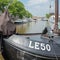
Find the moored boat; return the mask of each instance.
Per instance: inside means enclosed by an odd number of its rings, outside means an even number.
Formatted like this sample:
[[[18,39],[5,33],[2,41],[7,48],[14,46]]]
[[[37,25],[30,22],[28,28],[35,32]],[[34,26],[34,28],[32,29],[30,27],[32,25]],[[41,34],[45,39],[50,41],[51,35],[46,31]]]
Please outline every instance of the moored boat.
[[[16,24],[23,24],[28,22],[27,19],[19,19],[13,22]]]
[[[60,48],[60,36],[56,36],[53,38],[44,37],[39,35],[28,35],[30,36],[25,35],[21,36],[22,35],[13,35],[8,38],[3,40],[3,44],[4,42],[3,47],[4,50],[2,51],[4,51],[6,56],[11,60],[24,60],[22,59],[27,60],[29,59],[30,60],[38,60],[42,59],[53,60],[60,59],[60,52],[59,54]]]
[[[55,29],[54,33],[53,30],[51,34],[49,30],[49,33],[45,34],[39,33],[35,34],[37,33],[31,34],[33,33],[27,34],[15,34],[10,36],[6,38],[7,37],[3,38],[3,40],[1,41],[3,41],[2,45],[3,47],[2,51],[3,50],[2,54],[3,52],[8,59],[9,60],[44,60],[42,59],[47,60],[60,60],[60,35],[58,34],[60,34],[58,31],[57,33]],[[57,15],[55,22],[55,28],[58,21],[58,11],[57,13],[56,17]],[[55,0],[55,2],[58,2],[58,0]]]

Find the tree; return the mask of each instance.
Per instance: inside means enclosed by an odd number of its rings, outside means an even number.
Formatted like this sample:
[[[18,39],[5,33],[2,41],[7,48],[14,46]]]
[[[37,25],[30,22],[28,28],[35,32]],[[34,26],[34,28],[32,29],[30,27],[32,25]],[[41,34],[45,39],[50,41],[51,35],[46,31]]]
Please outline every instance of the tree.
[[[25,17],[32,17],[32,14],[26,10],[24,4],[21,2],[17,0],[0,0],[0,9],[3,12],[4,11],[4,7],[5,7],[9,5],[8,10],[12,15],[17,16],[18,15],[20,18],[23,18],[24,15]],[[9,4],[10,4],[10,5]]]
[[[26,9],[26,13],[25,16],[29,18],[30,17],[32,17],[32,14],[28,11]]]
[[[46,14],[46,18],[49,19],[51,15],[50,14]]]
[[[4,7],[8,5],[9,1],[9,0],[4,1],[6,0],[0,0],[0,9],[3,13],[4,9]]]

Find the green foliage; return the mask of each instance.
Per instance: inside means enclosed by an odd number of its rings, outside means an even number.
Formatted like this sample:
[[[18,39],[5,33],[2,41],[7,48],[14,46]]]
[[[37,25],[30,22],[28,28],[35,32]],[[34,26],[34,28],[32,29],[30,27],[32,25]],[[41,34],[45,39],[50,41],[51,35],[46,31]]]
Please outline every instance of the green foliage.
[[[26,13],[25,16],[29,18],[30,17],[32,17],[32,14],[28,11],[24,12]]]
[[[4,11],[4,7],[8,5],[9,1],[9,0],[4,1],[6,0],[0,0],[0,10]]]
[[[50,14],[46,14],[46,18],[49,19],[51,15]]]
[[[23,16],[28,17],[32,17],[32,14],[26,10],[23,3],[17,0],[0,0],[0,9],[3,13],[4,9],[4,7],[5,7],[9,5],[8,10],[12,15],[17,16],[17,15],[21,18],[23,18]],[[10,2],[10,6],[9,4]]]

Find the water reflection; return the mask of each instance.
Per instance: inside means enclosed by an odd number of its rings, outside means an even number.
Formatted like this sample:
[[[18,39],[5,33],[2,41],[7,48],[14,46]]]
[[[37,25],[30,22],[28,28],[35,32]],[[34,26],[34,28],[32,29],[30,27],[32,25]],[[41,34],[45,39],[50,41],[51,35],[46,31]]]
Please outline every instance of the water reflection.
[[[16,33],[22,34],[27,33],[41,33],[45,27],[46,25],[46,21],[36,20],[38,21],[30,22],[29,22],[25,24],[20,24],[16,25]]]

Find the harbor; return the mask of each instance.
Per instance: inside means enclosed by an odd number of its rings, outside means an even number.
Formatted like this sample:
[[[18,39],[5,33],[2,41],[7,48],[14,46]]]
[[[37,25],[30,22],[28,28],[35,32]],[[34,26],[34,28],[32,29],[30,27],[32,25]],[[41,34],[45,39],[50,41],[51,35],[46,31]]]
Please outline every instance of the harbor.
[[[26,1],[22,0],[22,1],[15,0],[11,1],[13,0],[7,0],[9,1],[2,0],[4,1],[0,1],[0,2],[2,5],[0,7],[1,14],[0,17],[0,60],[60,60],[60,15],[59,17],[60,11],[58,10],[60,10],[59,6],[60,4],[60,0],[55,0],[53,1],[49,0],[51,1],[46,0],[42,1],[42,0],[40,1],[36,0],[34,3],[32,0]],[[52,9],[52,3],[51,5],[52,1],[54,5],[53,8],[54,9],[53,12],[52,14],[50,9]],[[38,10],[38,14],[34,9],[38,9],[39,8],[42,7],[41,9],[43,10],[39,11],[41,10]],[[50,8],[45,10],[44,11],[43,6],[46,5],[45,7],[49,7]],[[31,12],[31,8],[30,10],[29,8],[33,7]],[[49,6],[48,6],[45,4],[49,4]],[[27,2],[28,6],[26,4]],[[40,12],[43,11],[42,13]],[[34,7],[35,5],[35,8]],[[49,13],[48,11],[49,10]]]

